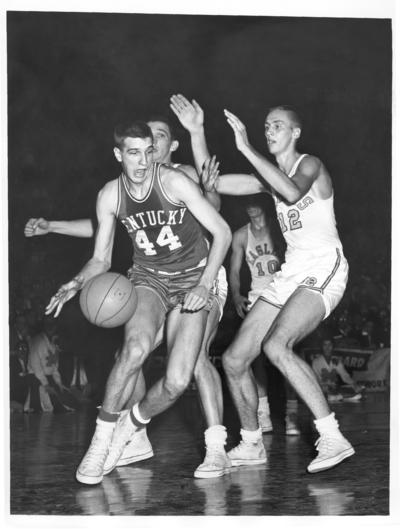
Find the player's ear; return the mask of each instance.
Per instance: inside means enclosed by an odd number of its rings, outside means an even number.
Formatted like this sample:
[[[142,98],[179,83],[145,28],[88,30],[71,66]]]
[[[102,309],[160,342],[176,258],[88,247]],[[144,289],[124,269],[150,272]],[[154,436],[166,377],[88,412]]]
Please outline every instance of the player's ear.
[[[116,158],[118,162],[121,162],[122,161],[122,157],[120,149],[118,147],[114,147],[114,152],[115,158]]]
[[[177,140],[173,140],[171,144],[170,151],[173,152],[177,150],[179,146],[179,141]]]
[[[293,137],[297,139],[300,137],[301,133],[301,129],[297,127],[293,129]]]

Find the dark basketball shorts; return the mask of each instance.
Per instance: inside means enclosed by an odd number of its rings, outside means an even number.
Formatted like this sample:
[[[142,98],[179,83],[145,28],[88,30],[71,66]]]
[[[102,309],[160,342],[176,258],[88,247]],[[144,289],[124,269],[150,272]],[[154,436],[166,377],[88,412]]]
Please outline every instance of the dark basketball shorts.
[[[203,273],[204,267],[199,267],[176,274],[171,274],[146,268],[137,264],[133,264],[133,266],[128,270],[127,277],[134,284],[135,288],[145,288],[151,290],[158,296],[166,311],[168,312],[183,305],[185,297],[198,283]],[[204,309],[210,311],[213,305],[215,297],[217,296],[215,285],[210,291],[210,295]]]

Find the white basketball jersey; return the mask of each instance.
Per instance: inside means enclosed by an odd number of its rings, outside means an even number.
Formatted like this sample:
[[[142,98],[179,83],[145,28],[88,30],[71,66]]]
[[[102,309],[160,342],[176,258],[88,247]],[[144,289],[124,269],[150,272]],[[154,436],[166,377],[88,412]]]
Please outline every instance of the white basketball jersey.
[[[253,235],[250,222],[247,226],[247,244],[245,252],[246,261],[250,271],[251,277],[251,291],[257,290],[261,290],[267,286],[273,279],[273,275],[279,268],[280,264],[277,256],[273,253],[273,249],[270,238],[266,236],[261,239],[257,238]]]
[[[317,196],[314,183],[306,194],[295,204],[287,204],[274,194],[274,198],[278,219],[282,232],[287,244],[286,261],[294,251],[306,251],[318,254],[324,253],[329,250],[342,247],[337,231],[333,205],[333,192],[330,198],[326,199],[322,199]],[[292,178],[296,172],[297,168],[301,161],[308,154],[303,154],[297,160],[290,171],[287,177]]]

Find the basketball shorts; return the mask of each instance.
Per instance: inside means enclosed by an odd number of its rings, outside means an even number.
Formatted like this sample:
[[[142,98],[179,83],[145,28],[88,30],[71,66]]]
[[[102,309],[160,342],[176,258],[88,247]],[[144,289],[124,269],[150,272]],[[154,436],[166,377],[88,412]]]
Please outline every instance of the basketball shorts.
[[[177,274],[170,274],[160,271],[152,270],[136,264],[134,264],[128,271],[127,276],[129,280],[133,282],[135,288],[145,288],[151,290],[158,296],[166,311],[168,312],[183,305],[185,297],[198,283],[203,273],[204,267],[199,267]],[[204,309],[210,311],[214,302],[215,295],[214,286],[210,291],[210,295]]]
[[[314,253],[310,252],[300,253],[302,252],[293,253],[287,261],[282,265],[281,270],[275,273],[273,281],[261,293],[259,298],[281,309],[293,292],[299,288],[305,288],[319,294],[322,298],[325,308],[325,314],[324,319],[328,317],[342,298],[346,287],[348,276],[348,263],[341,250],[337,248],[332,251]]]

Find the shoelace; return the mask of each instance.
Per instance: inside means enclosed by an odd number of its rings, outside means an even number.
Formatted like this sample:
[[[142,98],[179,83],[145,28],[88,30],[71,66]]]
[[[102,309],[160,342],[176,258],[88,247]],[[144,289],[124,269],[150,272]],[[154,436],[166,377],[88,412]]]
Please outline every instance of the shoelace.
[[[104,444],[104,437],[95,437],[92,442],[86,454],[84,459],[83,466],[85,467],[93,465],[97,467],[102,468],[102,463],[103,465],[102,459],[107,452],[108,446]]]
[[[334,442],[334,439],[325,435],[324,436],[320,436],[315,443],[316,449],[318,450],[319,454],[322,454],[331,450]]]

